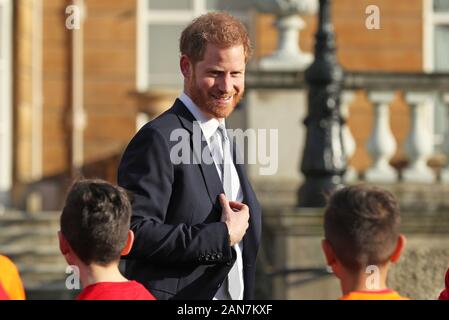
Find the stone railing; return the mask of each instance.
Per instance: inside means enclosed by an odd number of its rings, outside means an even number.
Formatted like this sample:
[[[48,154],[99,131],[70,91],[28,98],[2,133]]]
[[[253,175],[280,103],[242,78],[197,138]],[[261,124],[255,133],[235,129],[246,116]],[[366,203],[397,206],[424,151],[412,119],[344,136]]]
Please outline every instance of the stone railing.
[[[434,120],[427,117],[432,114],[437,100],[445,104],[449,108],[449,73],[436,73],[432,74],[416,73],[347,72],[344,79],[344,89],[340,99],[340,111],[343,118],[347,119],[349,115],[349,109],[356,91],[365,90],[374,108],[373,115],[372,131],[366,145],[367,150],[372,159],[371,166],[363,173],[363,179],[368,182],[379,183],[394,183],[400,181],[415,183],[430,183],[440,180],[445,183],[449,183],[449,165],[441,170],[439,174],[428,166],[427,162],[434,153],[433,140],[433,133],[428,123]],[[390,126],[390,104],[398,91],[403,93],[404,100],[410,108],[410,129],[404,147],[405,152],[409,165],[399,174],[398,170],[390,165],[390,160],[397,151],[398,145]],[[271,72],[250,70],[247,75],[247,89],[290,89],[294,90],[307,89],[304,72]],[[357,146],[350,127],[343,125],[343,143],[348,160],[354,155]],[[354,168],[348,167],[345,177],[346,182],[356,181],[360,175]],[[449,126],[448,126],[444,144],[449,153]],[[446,116],[449,121],[449,112]]]

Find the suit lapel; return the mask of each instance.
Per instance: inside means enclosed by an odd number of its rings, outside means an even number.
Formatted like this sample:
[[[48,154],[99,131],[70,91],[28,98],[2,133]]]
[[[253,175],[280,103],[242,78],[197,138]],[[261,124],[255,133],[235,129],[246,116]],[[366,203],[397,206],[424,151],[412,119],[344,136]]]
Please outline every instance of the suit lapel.
[[[231,141],[233,153],[233,159],[239,178],[242,191],[244,197],[243,202],[247,204],[250,210],[250,223],[246,235],[243,239],[243,259],[245,264],[248,261],[255,261],[257,253],[258,244],[260,240],[258,236],[260,227],[260,208],[255,194],[250,184],[245,171],[243,158],[240,154],[233,137]]]
[[[243,159],[237,147],[235,142],[235,138],[229,135],[231,144],[233,160],[239,178],[242,191],[244,197],[243,202],[249,205],[252,204],[254,198],[253,196],[254,194],[247,177],[245,172],[244,163]]]
[[[209,197],[211,201],[215,206],[219,205],[217,199],[217,195],[224,192],[222,184],[217,172],[209,147],[199,125],[194,125],[195,118],[179,99],[177,99],[173,107],[173,111],[178,117],[184,128],[190,132],[191,139],[190,141],[191,145],[190,146],[193,153],[194,164],[198,164],[199,166],[208,191]],[[203,152],[205,156],[203,158]],[[209,159],[212,161],[207,161]]]

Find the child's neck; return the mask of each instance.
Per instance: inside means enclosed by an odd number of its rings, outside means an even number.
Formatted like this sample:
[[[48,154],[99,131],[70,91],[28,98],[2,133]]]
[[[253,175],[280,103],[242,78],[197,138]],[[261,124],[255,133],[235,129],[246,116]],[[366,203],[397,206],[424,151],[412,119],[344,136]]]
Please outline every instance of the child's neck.
[[[353,291],[378,291],[388,289],[386,282],[388,267],[382,267],[377,270],[379,270],[379,275],[377,276],[372,273],[360,271],[355,273],[351,272],[345,272],[345,276],[341,280],[341,285],[343,294],[345,295]]]
[[[90,285],[101,282],[126,282],[128,281],[120,272],[116,263],[113,263],[107,266],[103,266],[95,264],[91,264],[80,269],[80,278],[82,284],[84,288]]]

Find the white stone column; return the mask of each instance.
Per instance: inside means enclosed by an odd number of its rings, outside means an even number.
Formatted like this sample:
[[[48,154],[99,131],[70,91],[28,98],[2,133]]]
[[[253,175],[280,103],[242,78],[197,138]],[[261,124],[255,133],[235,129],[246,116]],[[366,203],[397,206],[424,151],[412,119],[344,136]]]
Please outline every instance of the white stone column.
[[[84,105],[85,94],[84,93],[84,26],[86,15],[84,0],[75,0],[74,5],[81,9],[81,15],[80,28],[72,30],[72,54],[71,52],[72,58],[71,62],[72,66],[72,84],[71,88],[72,92],[71,101],[72,122],[71,161],[71,168],[72,174],[78,174],[82,169],[85,160],[84,149],[85,145],[84,134],[87,124],[87,114]]]
[[[374,91],[369,93],[369,98],[374,105],[374,122],[372,132],[367,144],[367,148],[372,158],[372,164],[365,174],[365,179],[370,182],[391,183],[396,182],[398,176],[396,171],[389,163],[389,161],[395,153],[397,145],[390,127],[389,106],[394,97],[394,93],[390,91]]]
[[[449,161],[448,163],[441,173],[441,181],[444,183],[449,183]],[[446,154],[446,156],[449,160],[449,126],[446,130],[445,138],[444,143],[444,150]],[[443,95],[443,101],[446,107],[447,117],[448,121],[449,119],[449,93],[447,93]]]
[[[436,175],[427,165],[427,161],[432,154],[434,145],[432,133],[430,129],[430,124],[433,120],[431,117],[433,108],[435,101],[433,94],[428,92],[409,92],[405,94],[405,99],[411,108],[411,125],[408,137],[406,141],[405,148],[407,154],[410,160],[410,165],[403,171],[403,180],[408,182],[431,183],[435,181]]]
[[[352,133],[346,121],[342,128],[342,133],[343,143],[347,160],[351,159],[356,151],[356,143]],[[341,96],[341,114],[344,120],[347,121],[349,117],[349,108],[354,98],[354,91],[344,91]],[[358,175],[356,171],[352,166],[348,165],[346,173],[344,177],[345,182],[352,182],[358,180]]]
[[[0,1],[0,216],[4,210],[4,206],[9,205],[10,199],[10,192],[12,185],[12,176],[13,146],[12,142],[13,130],[13,117],[12,94],[12,44],[12,8],[13,4],[12,1]]]
[[[299,71],[305,70],[313,61],[313,54],[302,52],[299,46],[300,31],[304,28],[306,23],[301,17],[301,15],[312,15],[318,12],[319,5],[318,0],[253,0],[249,2],[261,12],[273,14],[277,17],[275,25],[278,30],[278,42],[276,51],[272,55],[264,57],[260,60],[259,67],[266,70],[285,70],[290,71],[294,70]]]
[[[278,41],[278,48],[271,56],[263,57],[260,61],[260,68],[267,70],[304,70],[313,62],[313,54],[302,52],[299,46],[300,31],[305,27],[305,23],[303,19],[295,13],[290,15],[281,15],[277,17],[276,26],[279,32]]]

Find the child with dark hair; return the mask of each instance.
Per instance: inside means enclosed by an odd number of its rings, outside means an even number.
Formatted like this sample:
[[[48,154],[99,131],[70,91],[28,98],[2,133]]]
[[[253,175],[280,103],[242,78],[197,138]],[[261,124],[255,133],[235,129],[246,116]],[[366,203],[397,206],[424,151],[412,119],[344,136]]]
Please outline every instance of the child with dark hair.
[[[397,262],[406,242],[405,236],[399,233],[400,217],[400,211],[398,203],[391,193],[378,188],[365,186],[349,186],[336,191],[330,198],[325,212],[324,221],[325,238],[322,242],[322,247],[328,264],[340,281],[343,294],[342,300],[399,300],[406,299],[387,287],[386,283],[388,271],[391,263]]]
[[[142,285],[134,281],[128,281],[120,272],[118,266],[121,255],[127,255],[133,245],[134,235],[130,228],[131,207],[126,192],[121,188],[101,180],[83,180],[74,183],[67,197],[60,221],[61,229],[59,233],[59,239],[60,249],[68,264],[78,266],[80,273],[80,279],[84,289],[76,299],[81,300],[152,300],[156,299]]]

